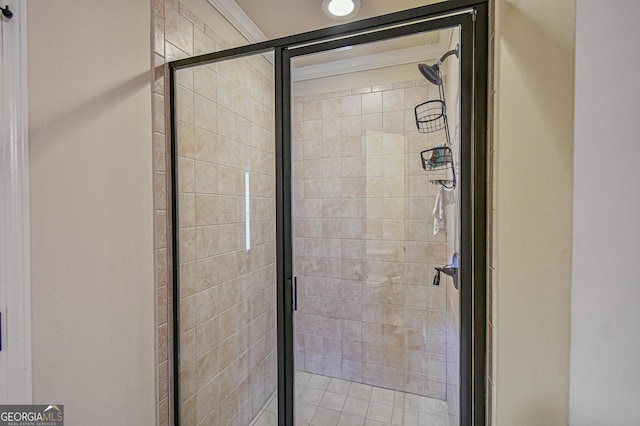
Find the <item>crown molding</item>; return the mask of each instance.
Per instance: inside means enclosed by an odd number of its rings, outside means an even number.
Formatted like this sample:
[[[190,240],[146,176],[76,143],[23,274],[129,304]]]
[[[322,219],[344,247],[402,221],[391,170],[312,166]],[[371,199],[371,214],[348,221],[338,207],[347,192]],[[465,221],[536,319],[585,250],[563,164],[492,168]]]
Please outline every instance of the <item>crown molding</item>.
[[[331,76],[381,68],[436,59],[447,49],[453,32],[449,30],[449,35],[445,34],[437,45],[420,46],[387,52],[367,55],[319,64],[300,67],[292,70],[292,81],[301,81]],[[211,5],[237,30],[251,43],[266,41],[267,37],[238,4],[235,0],[207,0]],[[273,64],[273,54],[264,54],[265,58]]]
[[[397,50],[332,61],[314,65],[303,66],[292,70],[292,81],[301,81],[370,70],[393,66],[427,61],[437,59],[443,52],[442,42],[436,45],[419,46]]]
[[[221,15],[226,19],[251,43],[266,41],[267,37],[236,2],[235,0],[207,0],[211,5],[220,12]]]

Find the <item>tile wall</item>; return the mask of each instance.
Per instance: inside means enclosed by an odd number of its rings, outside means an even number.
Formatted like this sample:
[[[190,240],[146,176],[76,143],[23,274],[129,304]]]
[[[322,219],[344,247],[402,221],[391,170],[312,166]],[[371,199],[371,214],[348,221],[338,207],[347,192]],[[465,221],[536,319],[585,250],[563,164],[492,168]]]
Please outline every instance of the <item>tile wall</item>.
[[[446,400],[447,305],[446,286],[432,286],[434,266],[447,263],[448,253],[446,231],[434,236],[432,214],[437,188],[427,180],[444,176],[421,169],[419,152],[444,141],[444,131],[427,135],[416,132],[413,106],[437,96],[437,88],[421,79],[412,81],[296,97],[293,104],[294,146],[294,262],[299,285],[299,308],[296,314],[296,369]]]
[[[450,426],[459,426],[460,394],[460,291],[455,288],[452,278],[442,275],[442,284],[446,286],[447,304],[446,340],[447,344],[447,385],[448,421]],[[447,84],[445,92],[449,127],[456,172],[459,181],[461,173],[460,163],[461,137],[460,133],[461,117],[460,109],[461,101],[461,86],[457,84]],[[458,185],[453,192],[453,203],[447,206],[447,250],[448,256],[445,263],[450,263],[453,253],[460,252],[461,220],[460,195],[460,186]],[[460,81],[459,73],[460,61],[453,56],[444,63],[443,70],[447,82]],[[458,42],[459,38],[456,31],[449,48],[453,49]]]
[[[247,59],[179,71],[177,76],[180,264],[181,405],[183,424],[248,424],[276,388],[275,279],[275,187],[273,117],[273,76],[262,73]],[[168,81],[164,64],[169,61],[229,48],[225,40],[176,0],[154,0],[153,5],[153,54],[155,69],[153,92],[157,309],[158,425],[173,424],[173,397],[172,332],[171,249],[170,232],[171,228],[169,146]]]
[[[248,424],[275,390],[277,382],[276,332],[275,203],[275,178],[273,96],[273,76],[264,76],[245,58],[178,71],[177,80],[179,231],[181,396],[183,424]]]

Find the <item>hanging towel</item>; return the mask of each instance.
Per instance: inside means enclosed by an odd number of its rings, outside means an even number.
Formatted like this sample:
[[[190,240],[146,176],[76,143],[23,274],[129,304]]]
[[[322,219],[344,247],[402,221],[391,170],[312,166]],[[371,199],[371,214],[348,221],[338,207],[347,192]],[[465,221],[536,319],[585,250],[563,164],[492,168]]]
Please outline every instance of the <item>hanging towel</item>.
[[[438,191],[434,207],[432,214],[434,219],[433,235],[437,235],[440,231],[446,227],[446,205],[453,203],[453,190],[448,189],[441,185],[439,185]]]

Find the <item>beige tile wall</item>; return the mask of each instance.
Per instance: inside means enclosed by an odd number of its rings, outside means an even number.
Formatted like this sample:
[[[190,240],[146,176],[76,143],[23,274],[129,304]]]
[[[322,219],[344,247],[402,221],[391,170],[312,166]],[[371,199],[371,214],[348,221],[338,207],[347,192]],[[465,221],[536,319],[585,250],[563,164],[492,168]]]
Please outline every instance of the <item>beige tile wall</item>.
[[[433,236],[432,212],[437,188],[427,180],[442,177],[434,173],[427,174],[421,167],[419,152],[444,141],[444,132],[427,135],[417,133],[413,111],[414,106],[437,95],[437,88],[421,80],[311,95],[294,99],[294,262],[299,284],[299,309],[296,315],[296,369],[443,399],[446,399],[446,286],[432,286],[434,267],[448,262],[446,232]]]
[[[452,278],[442,275],[442,283],[446,285],[447,303],[447,331],[446,335],[447,351],[447,399],[449,414],[449,426],[459,426],[459,417],[460,403],[459,399],[460,383],[460,293],[454,286]],[[460,141],[461,137],[459,129],[461,124],[460,104],[461,106],[461,85],[456,83],[460,81],[459,68],[460,62],[452,55],[444,64],[442,70],[445,82],[445,92],[451,140],[457,177],[460,181],[460,152],[461,148]],[[455,219],[447,221],[447,250],[448,256],[445,263],[450,263],[453,253],[460,252],[461,219],[460,196],[460,185],[454,189],[454,198],[455,202],[447,207],[447,219]],[[455,32],[449,48],[453,49],[459,40],[459,33]]]
[[[276,388],[275,279],[275,234],[273,104],[273,77],[263,75],[245,59],[178,72],[177,96],[178,114],[180,276],[181,394],[183,424],[247,424]],[[156,225],[158,381],[158,425],[173,424],[173,382],[171,312],[172,300],[171,283],[170,198],[168,84],[164,62],[223,49],[230,46],[177,0],[155,0],[153,20],[155,74],[153,107],[154,113],[154,152]],[[247,213],[245,197],[249,188],[250,207]],[[246,213],[250,216],[250,228],[246,227]],[[251,247],[247,250],[247,230]]]
[[[246,59],[222,62],[178,71],[177,86],[179,212],[181,393],[183,424],[248,424],[276,389],[277,375],[276,355],[275,178],[273,96],[273,76],[264,76]]]
[[[170,274],[171,245],[170,238],[170,211],[168,203],[169,197],[168,153],[169,147],[166,114],[168,97],[166,93],[168,86],[165,81],[165,42],[165,20],[165,1],[155,0],[151,4],[153,12],[151,25],[152,29],[154,74],[152,101],[153,116],[154,192],[154,210],[156,282],[156,342],[157,388],[156,392],[157,410],[156,416],[158,425],[167,426],[171,423],[172,415],[171,401],[173,392],[172,383],[171,347],[172,297]]]

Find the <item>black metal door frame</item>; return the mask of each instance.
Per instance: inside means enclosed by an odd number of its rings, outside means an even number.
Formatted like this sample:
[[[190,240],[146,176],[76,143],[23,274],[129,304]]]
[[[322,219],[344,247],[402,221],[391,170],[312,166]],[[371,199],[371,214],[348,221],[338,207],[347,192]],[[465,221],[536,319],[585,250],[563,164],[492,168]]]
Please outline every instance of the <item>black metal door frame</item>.
[[[294,353],[292,275],[293,261],[291,205],[291,82],[290,59],[296,56],[353,45],[456,26],[461,28],[461,174],[461,222],[460,305],[461,319],[460,342],[460,424],[479,426],[485,424],[486,360],[486,161],[488,42],[488,0],[450,0],[439,3],[305,33],[175,61],[169,63],[171,146],[173,305],[174,425],[180,426],[179,340],[179,290],[177,130],[175,97],[176,71],[180,69],[272,51],[275,58],[276,213],[277,281],[278,425],[287,426],[294,424]]]

